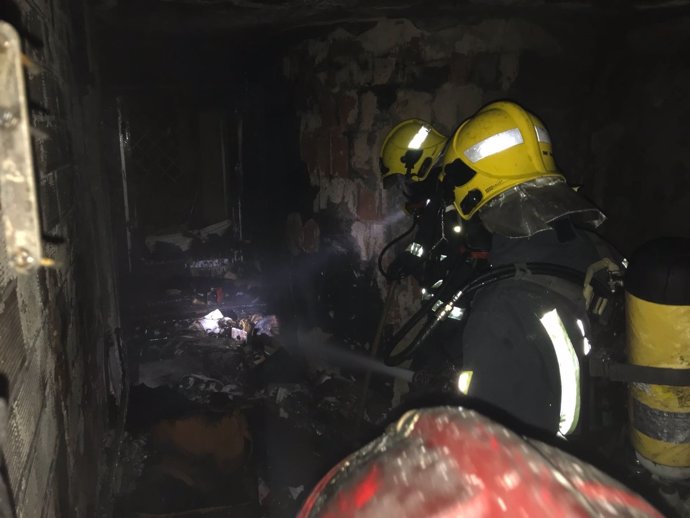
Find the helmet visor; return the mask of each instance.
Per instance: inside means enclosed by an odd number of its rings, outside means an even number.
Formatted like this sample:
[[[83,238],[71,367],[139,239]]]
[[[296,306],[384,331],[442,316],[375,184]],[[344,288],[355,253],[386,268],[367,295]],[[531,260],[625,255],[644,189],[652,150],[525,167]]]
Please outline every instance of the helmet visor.
[[[512,188],[486,203],[478,212],[483,225],[491,232],[511,238],[529,237],[551,228],[551,223],[569,214],[577,224],[589,226],[596,228],[606,219],[603,213],[571,189],[562,177],[550,176],[535,179]]]

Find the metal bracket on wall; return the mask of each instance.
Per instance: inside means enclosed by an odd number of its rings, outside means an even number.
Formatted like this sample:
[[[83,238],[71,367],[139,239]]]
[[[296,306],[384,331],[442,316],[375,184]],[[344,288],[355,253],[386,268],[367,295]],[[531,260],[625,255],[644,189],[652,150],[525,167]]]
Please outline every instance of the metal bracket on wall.
[[[23,274],[50,261],[43,260],[43,249],[30,135],[30,123],[28,113],[20,39],[14,28],[6,23],[0,21],[0,209],[8,259],[15,270]]]

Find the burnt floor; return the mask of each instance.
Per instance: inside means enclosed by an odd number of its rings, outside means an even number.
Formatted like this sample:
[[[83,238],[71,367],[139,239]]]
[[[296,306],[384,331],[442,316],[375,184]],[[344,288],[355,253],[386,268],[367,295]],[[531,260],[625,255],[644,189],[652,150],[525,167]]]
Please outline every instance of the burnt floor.
[[[163,248],[164,253],[150,254],[132,278],[127,293],[129,308],[127,338],[130,387],[126,438],[119,465],[123,490],[117,499],[116,516],[202,516],[293,517],[312,487],[328,469],[380,430],[392,405],[393,381],[374,377],[364,408],[360,408],[361,374],[302,353],[301,342],[322,343],[346,350],[363,350],[364,346],[351,337],[338,336],[334,309],[328,312],[329,320],[318,327],[317,318],[296,299],[304,299],[280,270],[261,270],[232,246],[222,251],[205,248],[185,252]]]

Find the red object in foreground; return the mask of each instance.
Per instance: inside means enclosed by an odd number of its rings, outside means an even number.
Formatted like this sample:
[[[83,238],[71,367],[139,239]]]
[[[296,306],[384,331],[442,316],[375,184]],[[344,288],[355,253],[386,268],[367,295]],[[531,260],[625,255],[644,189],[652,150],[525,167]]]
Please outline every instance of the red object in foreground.
[[[661,514],[640,497],[595,468],[555,448],[536,441],[527,440],[473,411],[455,407],[440,407],[407,413],[381,437],[350,456],[329,472],[313,491],[299,514],[299,518],[471,518],[512,517],[587,518],[591,517],[662,518]]]

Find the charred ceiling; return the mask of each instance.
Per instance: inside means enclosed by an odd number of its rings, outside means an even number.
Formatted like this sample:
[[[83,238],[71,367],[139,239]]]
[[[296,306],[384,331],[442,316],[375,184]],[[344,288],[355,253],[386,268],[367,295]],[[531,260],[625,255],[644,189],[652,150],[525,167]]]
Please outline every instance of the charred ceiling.
[[[457,20],[493,15],[506,16],[515,14],[541,16],[564,13],[621,16],[637,13],[652,13],[685,10],[690,4],[687,0],[672,0],[665,2],[613,0],[594,1],[589,0],[443,0],[433,3],[433,9],[429,9],[429,3],[421,0],[283,0],[94,0],[93,4],[99,19],[114,28],[152,33],[175,34],[215,33],[226,34],[230,30],[236,35],[246,30],[262,28],[267,31],[263,38],[270,39],[275,33],[307,28],[373,21],[378,19],[399,17],[416,20],[430,29],[447,26]]]

